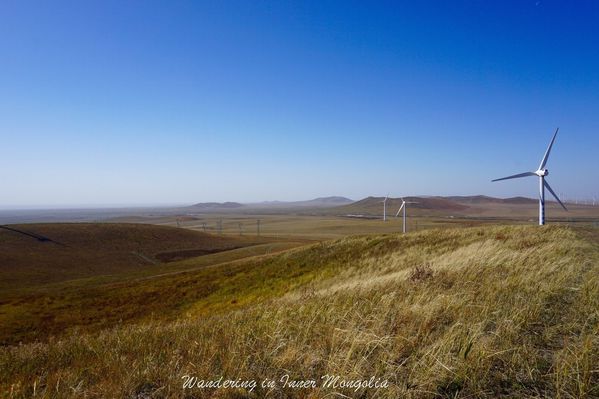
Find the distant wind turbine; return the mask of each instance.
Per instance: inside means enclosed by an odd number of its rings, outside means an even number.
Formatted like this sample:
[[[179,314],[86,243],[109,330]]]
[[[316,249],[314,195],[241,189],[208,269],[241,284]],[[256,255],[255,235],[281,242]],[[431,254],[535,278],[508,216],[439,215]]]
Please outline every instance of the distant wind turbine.
[[[388,194],[382,202],[383,204],[383,212],[384,210],[383,215],[383,221],[386,221],[386,203],[388,199]]]
[[[406,204],[409,203],[418,203],[416,202],[406,202],[403,197],[402,199],[401,197],[402,203],[395,216],[396,217],[398,217],[403,208],[403,233],[406,233],[407,231],[406,218]]]
[[[545,187],[548,190],[562,207],[563,209],[567,211],[567,209],[545,179],[549,172],[545,167],[551,150],[558,132],[559,127],[555,132],[547,149],[541,161],[539,168],[534,172],[526,172],[502,178],[492,180],[493,182],[503,180],[532,176],[539,176],[539,225],[545,225]]]

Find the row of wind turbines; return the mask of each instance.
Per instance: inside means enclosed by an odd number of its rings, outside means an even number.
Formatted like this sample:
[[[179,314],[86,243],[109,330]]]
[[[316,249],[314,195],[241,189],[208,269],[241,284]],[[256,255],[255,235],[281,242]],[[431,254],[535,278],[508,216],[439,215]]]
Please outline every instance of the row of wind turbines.
[[[494,182],[504,180],[513,179],[531,176],[535,176],[539,178],[539,225],[545,225],[545,188],[549,191],[565,211],[569,211],[568,210],[548,183],[546,179],[549,173],[549,171],[546,167],[549,156],[557,135],[559,128],[557,128],[553,136],[537,170],[533,172],[525,172],[497,179],[491,180]],[[403,209],[403,233],[407,233],[406,218],[406,204],[416,202],[407,202],[401,197],[402,203],[395,216],[397,218]],[[387,221],[387,200],[390,198],[388,194],[383,201],[383,221]]]

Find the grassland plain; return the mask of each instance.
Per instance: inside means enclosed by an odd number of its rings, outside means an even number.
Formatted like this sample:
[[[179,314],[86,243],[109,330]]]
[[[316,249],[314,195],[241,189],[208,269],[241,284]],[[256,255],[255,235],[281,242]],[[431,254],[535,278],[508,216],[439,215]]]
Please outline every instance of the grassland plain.
[[[382,204],[379,202],[379,215],[364,218],[333,215],[279,214],[260,215],[214,214],[205,214],[189,220],[178,220],[173,216],[121,219],[129,222],[157,224],[182,227],[203,232],[204,223],[208,233],[218,234],[217,223],[222,220],[224,236],[239,237],[239,223],[244,227],[244,237],[256,236],[256,220],[261,220],[260,229],[261,236],[273,239],[288,239],[292,237],[296,239],[326,240],[340,238],[351,235],[396,233],[402,230],[402,216],[395,217],[396,208],[388,207],[388,220],[382,223]],[[448,213],[443,216],[424,216],[422,209],[412,208],[408,209],[407,228],[409,232],[413,232],[432,228],[453,227],[473,227],[487,225],[509,224],[510,225],[535,223],[538,219],[538,205],[514,206],[499,204],[491,209],[479,207],[466,214],[461,216]],[[565,212],[566,216],[557,216],[554,204],[549,204],[548,209],[551,224],[586,226],[599,226],[599,207],[582,207]]]
[[[173,284],[187,282],[195,290],[208,286],[187,303],[181,317],[169,322],[159,319],[124,324],[88,333],[73,331],[42,341],[0,348],[0,391],[3,397],[98,397],[277,398],[366,397],[371,398],[538,397],[582,398],[599,396],[599,234],[596,230],[564,227],[500,226],[496,227],[422,231],[413,234],[351,237],[292,250],[277,255],[214,267],[212,281],[201,277],[204,270],[169,276],[163,287],[156,278],[156,297]],[[204,379],[232,378],[261,381],[266,378],[277,379],[287,373],[292,379],[319,379],[325,373],[352,379],[385,378],[391,387],[379,390],[330,388],[300,389],[278,386],[271,389],[233,390],[182,389],[182,377],[189,374]]]

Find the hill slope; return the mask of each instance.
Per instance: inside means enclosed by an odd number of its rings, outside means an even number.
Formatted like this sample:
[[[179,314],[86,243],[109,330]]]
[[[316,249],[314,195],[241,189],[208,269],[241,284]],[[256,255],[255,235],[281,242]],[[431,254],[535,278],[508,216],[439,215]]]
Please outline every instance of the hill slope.
[[[468,206],[459,203],[442,197],[405,197],[404,199],[408,204],[410,214],[420,216],[425,215],[429,216],[434,215],[447,215],[468,209]],[[383,212],[383,203],[384,197],[368,197],[350,204],[337,207],[332,209],[339,215],[349,215],[382,216]],[[394,216],[402,203],[400,198],[389,198],[387,202],[387,216]]]
[[[30,224],[8,226],[26,233],[46,237],[51,241],[41,241],[30,236],[7,230],[0,229],[0,289],[19,288],[99,275],[125,272],[151,266],[161,262],[246,246],[253,242],[247,239],[216,236],[194,231],[169,227],[143,224],[99,223],[63,223],[59,224]]]
[[[535,218],[538,213],[538,200],[524,197],[498,198],[479,195],[478,196],[422,197],[404,197],[408,203],[408,215],[419,217],[435,217],[448,218],[453,217],[480,218],[497,218],[516,219]],[[567,204],[568,211],[564,211],[557,203],[548,198],[546,204],[548,217],[554,220],[568,220],[573,218],[591,220],[599,218],[599,206]],[[341,215],[361,215],[367,217],[382,217],[383,211],[383,197],[368,197],[354,203],[329,209],[329,214]],[[391,217],[395,215],[401,204],[401,198],[389,198],[387,204],[387,216]]]
[[[215,202],[208,202],[206,203],[198,203],[193,205],[187,208],[198,211],[207,210],[205,211],[218,210],[222,210],[235,209],[244,207],[244,205],[240,203],[234,202],[225,202],[221,203]]]
[[[504,204],[525,204],[523,205],[537,204],[539,200],[524,197],[498,198],[481,195],[477,195],[475,196],[457,196],[441,197],[458,203],[465,204]]]
[[[250,204],[246,205],[251,208],[257,208],[274,209],[281,208],[285,209],[308,208],[323,208],[332,207],[349,204],[353,202],[352,200],[345,197],[337,196],[332,196],[328,197],[321,197],[310,200],[300,201],[269,201]]]
[[[267,201],[256,203],[247,203],[243,204],[235,202],[230,202],[218,203],[214,202],[206,203],[200,203],[187,207],[181,209],[187,212],[216,213],[242,213],[263,212],[272,213],[270,212],[280,213],[284,211],[297,211],[306,208],[312,208],[316,209],[333,207],[352,203],[353,201],[347,198],[338,196],[332,196],[330,197],[321,197],[309,200],[301,201]]]
[[[92,335],[70,334],[44,344],[28,344],[0,349],[0,392],[30,397],[34,389],[42,396],[80,397],[86,394],[107,397],[215,397],[226,398],[334,396],[391,398],[518,397],[598,397],[599,377],[595,367],[599,362],[599,232],[561,227],[506,226],[451,230],[434,230],[405,235],[347,238],[291,251],[281,255],[154,280],[157,297],[165,287],[177,287],[188,292],[202,291],[185,308],[186,317],[171,323],[156,321],[122,326]],[[184,374],[208,380],[224,378],[259,381],[253,390],[181,389]],[[352,380],[374,377],[389,381],[388,389],[322,387],[320,376],[331,373]],[[283,387],[279,379],[286,374],[295,379],[314,379],[319,385],[311,390]],[[258,383],[266,378],[278,380],[277,387],[266,391]],[[169,295],[160,297],[162,304],[172,300]]]

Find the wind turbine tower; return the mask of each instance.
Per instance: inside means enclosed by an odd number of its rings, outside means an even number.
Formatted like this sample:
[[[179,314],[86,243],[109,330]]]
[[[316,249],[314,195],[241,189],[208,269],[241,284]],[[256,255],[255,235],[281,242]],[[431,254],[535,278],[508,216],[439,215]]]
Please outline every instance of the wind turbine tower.
[[[388,199],[388,194],[382,202],[383,204],[383,221],[386,221],[386,203]]]
[[[545,225],[545,187],[548,190],[562,207],[563,209],[567,211],[567,209],[545,179],[549,172],[545,167],[551,150],[558,132],[559,127],[555,132],[545,153],[541,161],[539,168],[534,172],[526,172],[502,178],[492,180],[493,182],[503,180],[532,176],[539,176],[539,225]]]
[[[416,202],[406,202],[404,198],[401,198],[402,202],[402,203],[395,216],[396,217],[398,217],[403,208],[403,217],[402,215],[403,223],[403,233],[405,233],[407,232],[406,215],[406,204],[411,203],[418,203]]]

